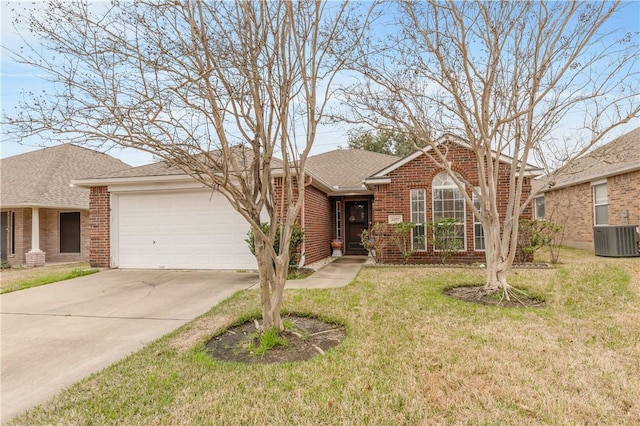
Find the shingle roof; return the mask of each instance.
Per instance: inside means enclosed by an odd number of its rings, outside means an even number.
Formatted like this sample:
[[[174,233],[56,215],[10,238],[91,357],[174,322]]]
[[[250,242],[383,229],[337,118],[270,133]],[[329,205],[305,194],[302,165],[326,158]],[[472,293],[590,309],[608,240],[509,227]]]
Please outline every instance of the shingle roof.
[[[363,189],[362,183],[365,178],[398,160],[398,157],[357,149],[340,149],[309,157],[306,164],[308,173],[336,191]],[[93,177],[97,179],[115,179],[175,176],[186,175],[181,169],[166,162],[166,161],[122,170]],[[281,161],[275,157],[272,161],[272,167],[276,168],[281,167]]]
[[[548,191],[584,182],[596,180],[640,169],[640,127],[592,151],[586,155],[575,160],[556,173],[544,178],[553,183],[553,186]]]
[[[339,149],[321,154],[309,157],[306,164],[307,170],[337,190],[362,189],[364,180],[378,171],[399,160],[399,157],[360,149]]]
[[[88,209],[89,205],[89,190],[70,186],[71,180],[98,175],[131,167],[125,163],[106,154],[70,144],[60,145],[10,157],[0,160],[0,178],[1,182],[0,201],[3,207],[36,206],[46,207]]]

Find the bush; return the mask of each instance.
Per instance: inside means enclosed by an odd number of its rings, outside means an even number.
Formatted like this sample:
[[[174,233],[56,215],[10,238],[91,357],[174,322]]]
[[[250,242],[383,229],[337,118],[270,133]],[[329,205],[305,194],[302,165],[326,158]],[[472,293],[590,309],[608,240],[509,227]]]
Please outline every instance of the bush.
[[[449,218],[442,218],[430,224],[433,234],[433,243],[434,249],[439,256],[441,263],[446,264],[448,260],[454,252],[464,249],[464,243],[459,234],[458,233],[458,225],[455,219]]]
[[[296,266],[299,260],[298,249],[302,242],[304,237],[304,230],[296,223],[295,223],[292,230],[292,234],[289,246],[290,252],[290,257],[289,266]],[[252,229],[250,229],[247,234],[248,238],[245,240],[248,244],[251,252],[255,257],[255,237]],[[280,232],[282,225],[280,224],[277,229],[273,245],[275,252],[279,254]],[[261,228],[265,234],[269,234],[270,225],[267,223],[262,223]]]
[[[375,260],[377,264],[383,261],[384,250],[388,242],[384,234],[386,227],[384,223],[380,222],[375,224],[369,229],[364,229],[360,235],[362,245],[368,252]]]
[[[564,234],[562,232],[563,226],[551,221],[544,221],[525,219],[519,221],[519,228],[515,258],[516,262],[532,262],[535,252],[544,247],[548,247],[550,251],[552,263],[557,263],[559,254],[559,248]]]
[[[418,224],[405,222],[401,222],[394,224],[393,231],[392,241],[400,251],[404,264],[407,264],[409,258],[415,251],[413,248],[412,235],[412,231]]]

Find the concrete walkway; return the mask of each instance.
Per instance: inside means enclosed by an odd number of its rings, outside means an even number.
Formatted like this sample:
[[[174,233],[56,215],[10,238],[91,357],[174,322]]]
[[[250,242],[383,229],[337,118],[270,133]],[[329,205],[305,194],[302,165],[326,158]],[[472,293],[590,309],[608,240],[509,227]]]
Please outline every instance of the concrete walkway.
[[[285,288],[301,288],[305,289],[318,288],[336,288],[345,286],[355,279],[362,266],[367,261],[367,256],[343,256],[336,259],[332,262],[323,267],[307,278],[300,280],[288,280]]]

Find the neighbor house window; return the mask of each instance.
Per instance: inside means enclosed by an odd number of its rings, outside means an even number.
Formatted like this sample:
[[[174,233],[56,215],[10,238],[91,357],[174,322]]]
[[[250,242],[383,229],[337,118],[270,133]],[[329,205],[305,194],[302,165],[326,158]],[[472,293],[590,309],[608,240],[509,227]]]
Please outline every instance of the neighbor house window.
[[[594,225],[603,225],[608,224],[608,202],[607,185],[608,184],[604,183],[593,185],[594,214]]]
[[[541,196],[534,198],[534,218],[537,220],[544,220],[545,218],[545,201],[544,196]]]
[[[61,212],[59,216],[60,228],[60,253],[80,253],[80,212]]]
[[[426,250],[426,238],[425,234],[426,210],[425,204],[426,200],[426,191],[423,189],[412,189],[410,195],[411,199],[411,203],[410,207],[411,211],[411,223],[415,224],[415,226],[412,230],[412,245],[414,251]]]
[[[484,229],[478,217],[474,213],[474,251],[484,251],[485,249]],[[481,210],[480,199],[474,192],[473,197],[473,202],[475,207],[479,210]],[[479,188],[475,188],[479,192]]]
[[[433,220],[435,225],[440,219],[448,218],[455,221],[453,236],[449,236],[446,238],[453,238],[460,241],[454,245],[461,247],[461,251],[464,251],[465,243],[465,203],[464,196],[451,177],[446,172],[442,172],[434,178],[432,187],[433,195]],[[434,238],[438,237],[434,234]],[[449,247],[454,246],[448,244]]]

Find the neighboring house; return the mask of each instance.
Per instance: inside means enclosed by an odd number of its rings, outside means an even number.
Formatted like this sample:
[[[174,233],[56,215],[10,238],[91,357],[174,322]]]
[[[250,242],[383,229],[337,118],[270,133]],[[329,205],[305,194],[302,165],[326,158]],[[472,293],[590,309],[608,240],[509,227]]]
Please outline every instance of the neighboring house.
[[[640,127],[594,150],[587,155],[576,160],[561,170],[562,174],[551,175],[544,178],[550,187],[542,190],[541,196],[536,198],[536,218],[552,220],[564,226],[565,238],[563,244],[580,248],[594,249],[593,225],[640,225]]]
[[[129,165],[108,155],[70,144],[58,145],[0,160],[1,254],[2,259],[13,265],[41,266],[46,262],[84,261],[89,259],[89,189],[71,187],[71,180],[83,177],[106,173],[131,167]]]
[[[247,269],[256,267],[255,259],[249,251],[246,241],[249,226],[222,195],[206,188],[179,170],[163,162],[73,182],[77,185],[90,188],[91,248],[91,264],[97,267],[191,269]],[[300,217],[300,223],[306,232],[302,249],[307,264],[331,255],[331,240],[342,240],[344,255],[367,254],[360,243],[360,233],[376,222],[404,221],[425,222],[435,217],[452,215],[460,221],[460,229],[465,248],[451,259],[458,261],[480,261],[484,259],[483,238],[471,212],[450,180],[420,150],[404,159],[364,150],[340,149],[308,158],[304,205]],[[465,143],[456,138],[444,137],[441,142],[449,144],[449,159],[453,162],[454,170],[470,182],[477,182],[477,172],[473,155]],[[415,228],[424,234],[422,239],[416,237],[417,251],[409,261],[413,263],[438,262],[426,226]],[[389,245],[386,255],[388,261],[400,261],[400,252]],[[502,162],[501,185],[508,185],[508,166]],[[528,195],[530,178],[526,177],[524,198]],[[500,209],[504,210],[507,200],[500,200]],[[279,178],[274,170],[276,186]]]

